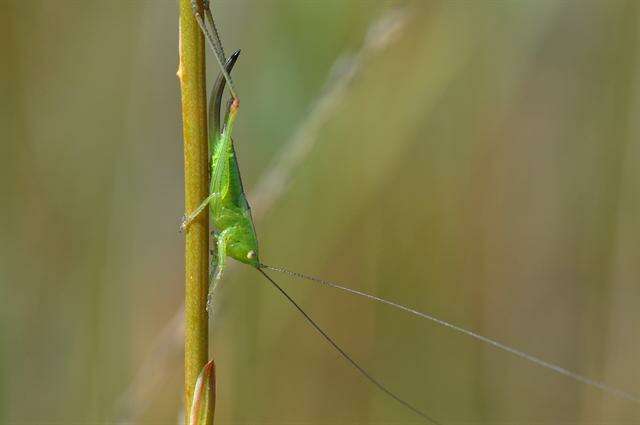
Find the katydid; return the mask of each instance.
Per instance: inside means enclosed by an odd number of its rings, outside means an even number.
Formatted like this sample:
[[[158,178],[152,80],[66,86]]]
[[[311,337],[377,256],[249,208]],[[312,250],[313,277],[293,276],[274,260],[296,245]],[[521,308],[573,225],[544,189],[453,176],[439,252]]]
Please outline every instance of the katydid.
[[[233,127],[237,118],[240,102],[230,75],[240,53],[238,49],[227,61],[213,18],[208,1],[204,0],[204,10],[209,29],[197,7],[196,1],[192,0],[196,19],[213,51],[221,71],[212,89],[209,105],[209,133],[211,160],[211,176],[210,193],[198,208],[184,217],[181,229],[185,229],[193,219],[208,207],[215,231],[216,251],[212,256],[212,268],[215,272],[210,287],[210,296],[225,270],[227,256],[254,267],[286,298],[339,354],[352,365],[367,379],[387,395],[428,421],[436,424],[440,423],[395,393],[363,367],[331,338],[273,279],[264,270],[271,270],[308,280],[387,305],[421,318],[429,320],[449,329],[468,336],[537,365],[616,397],[640,404],[640,397],[592,379],[536,357],[492,339],[434,316],[388,300],[332,282],[295,272],[279,267],[268,266],[260,261],[258,243],[248,201],[244,192],[232,136]],[[231,97],[224,120],[224,128],[220,127],[222,96],[226,85],[229,89]]]

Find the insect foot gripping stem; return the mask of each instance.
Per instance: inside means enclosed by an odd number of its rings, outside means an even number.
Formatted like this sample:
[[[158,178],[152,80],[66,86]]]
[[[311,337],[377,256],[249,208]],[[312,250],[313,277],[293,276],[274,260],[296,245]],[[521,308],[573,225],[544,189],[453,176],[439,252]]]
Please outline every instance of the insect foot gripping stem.
[[[179,231],[182,233],[189,225],[209,204],[213,198],[218,195],[216,193],[212,193],[190,214],[186,214],[182,217],[180,226]]]
[[[183,233],[186,229],[189,223],[188,216],[189,215],[185,214],[181,217],[179,229],[179,233]]]
[[[189,226],[194,219],[198,216],[201,211],[202,210],[196,210],[194,213],[190,214],[184,214],[180,220],[179,233],[183,233]]]

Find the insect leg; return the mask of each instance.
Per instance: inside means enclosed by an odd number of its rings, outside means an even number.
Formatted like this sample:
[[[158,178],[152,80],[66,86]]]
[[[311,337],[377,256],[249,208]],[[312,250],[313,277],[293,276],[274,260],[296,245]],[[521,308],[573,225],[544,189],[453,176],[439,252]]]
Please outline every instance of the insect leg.
[[[226,248],[231,235],[235,228],[227,228],[218,234],[216,241],[216,252],[213,254],[211,262],[211,274],[212,278],[210,282],[207,300],[207,310],[211,312],[214,293],[222,277],[226,264]]]
[[[194,16],[197,22],[205,36],[205,38],[212,49],[222,73],[227,81],[232,97],[239,101],[233,82],[230,75],[225,68],[224,64],[226,61],[218,52],[222,50],[222,46],[218,36],[217,31],[214,25],[215,36],[211,33],[207,27],[199,10],[197,0],[191,0]],[[211,15],[211,20],[213,23],[213,18]],[[211,13],[209,8],[209,14]]]
[[[211,251],[211,257],[209,275],[209,287],[208,291],[206,308],[208,312],[213,312],[213,296],[216,288],[219,281],[215,279],[215,275],[217,272],[219,265],[217,253],[217,249]]]
[[[189,214],[185,214],[182,219],[180,226],[180,232],[183,232],[189,225],[193,220],[197,218],[200,213],[207,207],[214,197],[218,196],[218,193],[213,192],[209,195],[193,212]]]
[[[217,245],[216,243],[218,260],[217,269],[213,280],[220,280],[224,271],[226,263],[226,249],[229,242],[233,233],[236,229],[235,227],[231,227],[222,231],[219,235],[217,239]]]
[[[226,57],[223,45],[219,36],[219,34],[212,15],[210,4],[210,0],[203,0],[203,9],[205,13],[208,22],[213,32],[214,38],[217,43],[217,47],[216,52],[222,60],[222,62],[226,62]]]

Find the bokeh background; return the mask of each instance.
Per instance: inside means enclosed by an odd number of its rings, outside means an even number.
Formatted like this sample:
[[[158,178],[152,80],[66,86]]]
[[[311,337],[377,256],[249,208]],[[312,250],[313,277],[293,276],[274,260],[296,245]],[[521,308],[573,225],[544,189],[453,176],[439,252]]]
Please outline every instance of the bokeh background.
[[[342,282],[433,314],[627,391],[640,394],[640,171],[640,37],[640,3],[634,0],[494,1],[218,0],[213,6],[227,50],[243,48],[234,76],[243,102],[235,138],[245,185],[254,208],[263,261]],[[182,359],[183,236],[176,231],[183,211],[182,152],[177,71],[177,5],[175,1],[4,0],[0,2],[1,148],[0,341],[0,422],[10,424],[177,423],[181,417]],[[444,423],[640,423],[640,408],[424,321],[308,283],[279,276],[281,283],[359,361],[401,395]],[[373,387],[335,353],[255,271],[233,265],[217,294],[212,331],[219,390],[216,424],[419,423],[419,419]],[[210,59],[211,82],[216,72]]]

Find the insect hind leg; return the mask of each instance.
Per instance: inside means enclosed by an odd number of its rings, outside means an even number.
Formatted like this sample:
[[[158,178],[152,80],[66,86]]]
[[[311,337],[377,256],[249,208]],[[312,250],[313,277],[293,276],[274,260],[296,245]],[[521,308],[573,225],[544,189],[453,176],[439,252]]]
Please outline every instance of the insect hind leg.
[[[220,279],[215,279],[218,272],[219,264],[217,253],[214,249],[211,253],[211,258],[209,276],[209,285],[207,297],[207,301],[206,308],[208,312],[213,312],[213,298],[216,290],[219,283]]]
[[[234,228],[228,228],[216,235],[216,249],[212,256],[210,270],[210,276],[209,289],[207,299],[207,311],[212,311],[214,294],[222,277],[226,264],[226,257],[227,245]]]
[[[223,47],[216,27],[213,18],[208,1],[204,1],[204,10],[211,27],[211,32],[205,22],[199,8],[197,0],[191,0],[191,3],[194,16],[206,39],[213,51],[221,71],[228,84],[232,97],[238,101],[239,100],[232,80],[224,65],[226,61]]]

